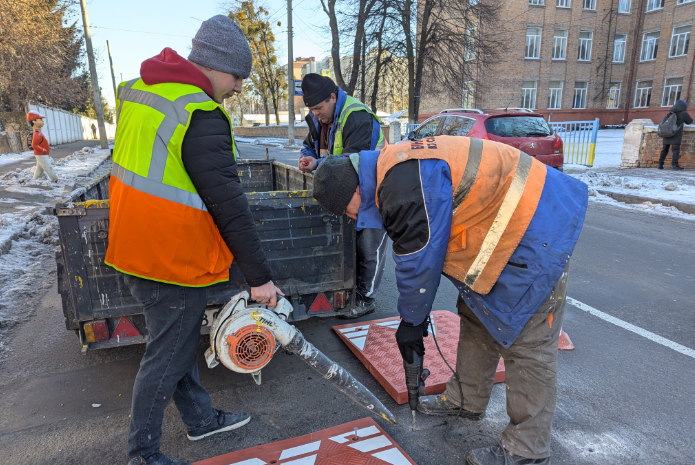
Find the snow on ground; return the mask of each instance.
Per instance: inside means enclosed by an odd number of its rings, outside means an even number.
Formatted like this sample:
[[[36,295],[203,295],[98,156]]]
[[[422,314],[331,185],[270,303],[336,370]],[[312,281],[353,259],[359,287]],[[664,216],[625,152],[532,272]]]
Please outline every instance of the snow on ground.
[[[21,161],[33,157],[34,155],[33,151],[26,151],[18,154],[16,153],[8,153],[0,155],[0,166]]]
[[[593,168],[582,165],[565,165],[572,170],[585,170],[610,168],[619,168],[621,161],[621,156],[623,145],[624,129],[607,129],[603,130],[599,130],[597,136],[596,151]]]
[[[17,192],[39,194],[53,198],[50,203],[62,199],[66,193],[81,184],[79,177],[84,181],[108,158],[110,151],[86,147],[68,156],[54,161],[55,168],[59,179],[59,183],[52,183],[46,178],[33,180],[34,167],[12,171],[0,177],[0,202],[7,203],[20,204],[19,212],[0,214],[0,352],[7,350],[3,343],[7,338],[6,330],[26,319],[33,310],[22,304],[28,297],[32,297],[46,282],[44,278],[50,273],[55,273],[55,262],[52,257],[58,242],[58,222],[56,217],[35,212],[21,212],[21,208],[34,209],[41,206],[35,202],[22,206],[23,201],[3,196],[3,192]]]
[[[695,215],[690,214],[683,212],[672,206],[665,206],[657,201],[648,201],[638,204],[627,204],[616,200],[606,195],[601,194],[590,188],[589,195],[590,202],[593,203],[613,206],[658,216],[666,216],[695,222]]]
[[[109,149],[98,149],[86,147],[66,157],[54,161],[55,170],[59,179],[57,183],[52,183],[45,175],[40,179],[36,180],[33,178],[35,167],[23,169],[18,168],[0,176],[0,187],[7,191],[29,193],[40,193],[46,195],[46,190],[31,189],[31,186],[39,186],[56,187],[52,190],[62,192],[64,187],[74,185],[78,176],[86,176],[101,164],[110,154]]]
[[[257,137],[259,138],[247,137],[239,137],[235,136],[234,139],[237,142],[246,143],[254,145],[262,145],[281,148],[301,148],[301,146],[296,144],[296,142],[294,146],[289,146],[288,143],[289,139],[287,138]]]
[[[695,204],[695,177],[689,179],[682,177],[664,178],[663,174],[652,169],[654,176],[630,176],[630,170],[624,170],[615,174],[590,171],[572,175],[578,179],[587,184],[590,188],[654,199]],[[640,175],[644,171],[640,169]]]

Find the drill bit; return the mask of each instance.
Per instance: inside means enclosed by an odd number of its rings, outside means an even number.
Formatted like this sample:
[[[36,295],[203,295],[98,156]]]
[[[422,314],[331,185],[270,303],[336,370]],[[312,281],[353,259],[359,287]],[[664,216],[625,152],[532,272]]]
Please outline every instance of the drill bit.
[[[415,410],[411,410],[412,418],[412,431],[415,432],[416,430],[416,417]]]

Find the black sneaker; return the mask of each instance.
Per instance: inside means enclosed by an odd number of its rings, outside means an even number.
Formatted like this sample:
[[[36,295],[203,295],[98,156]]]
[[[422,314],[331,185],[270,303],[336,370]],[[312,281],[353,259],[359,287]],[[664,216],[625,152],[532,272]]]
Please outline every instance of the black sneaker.
[[[459,415],[460,406],[447,399],[444,394],[419,397],[420,402],[418,405],[417,410],[421,413],[428,415],[438,416]],[[477,413],[470,412],[464,409],[465,410],[461,410],[460,417],[471,420],[476,421],[482,420],[485,416],[485,412]]]
[[[663,164],[659,164],[657,167],[658,169],[663,170]]]
[[[684,170],[684,168],[683,168],[678,165],[672,165],[671,169],[674,170]]]
[[[343,313],[337,316],[343,319],[353,319],[361,317],[370,314],[374,313],[376,310],[376,305],[374,299],[370,302],[358,298],[357,301],[356,306],[347,313]]]
[[[492,447],[476,449],[469,452],[466,458],[466,464],[470,465],[550,465],[550,458],[536,459],[530,459],[515,455],[497,445]],[[506,462],[505,460],[506,453]]]
[[[187,462],[174,459],[167,457],[164,453],[158,452],[151,456],[146,460],[141,457],[132,458],[127,465],[191,465],[190,462]]]
[[[250,421],[251,417],[247,412],[224,412],[220,410],[217,410],[218,414],[217,418],[212,421],[209,425],[189,431],[187,435],[188,439],[192,441],[196,441],[215,434],[236,429],[245,425]]]

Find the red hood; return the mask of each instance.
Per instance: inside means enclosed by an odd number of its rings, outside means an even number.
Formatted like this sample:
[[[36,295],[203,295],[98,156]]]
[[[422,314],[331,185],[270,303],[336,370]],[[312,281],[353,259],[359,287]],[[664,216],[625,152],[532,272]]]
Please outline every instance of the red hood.
[[[192,85],[200,88],[204,91],[213,99],[215,95],[209,78],[190,62],[179,55],[172,49],[167,47],[158,55],[144,61],[141,65],[140,74],[145,84],[150,85],[162,83],[179,83]]]

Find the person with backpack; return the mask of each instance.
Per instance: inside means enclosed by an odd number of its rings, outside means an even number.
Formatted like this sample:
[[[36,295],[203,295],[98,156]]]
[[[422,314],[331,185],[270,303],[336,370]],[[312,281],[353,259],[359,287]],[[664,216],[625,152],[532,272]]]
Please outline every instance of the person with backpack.
[[[687,103],[681,100],[677,100],[666,116],[659,125],[659,134],[663,139],[663,147],[659,157],[658,169],[663,169],[663,165],[666,157],[669,151],[669,147],[672,146],[672,170],[684,170],[678,164],[679,156],[684,124],[692,124],[693,120],[686,110],[688,106]]]

